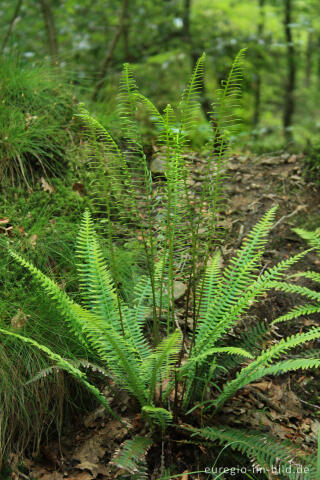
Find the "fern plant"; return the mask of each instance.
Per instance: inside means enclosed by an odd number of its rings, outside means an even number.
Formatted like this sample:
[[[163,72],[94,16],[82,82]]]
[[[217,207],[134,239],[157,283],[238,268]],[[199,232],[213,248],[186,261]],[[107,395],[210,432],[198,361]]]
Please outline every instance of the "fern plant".
[[[236,431],[219,424],[217,415],[214,428],[210,426],[211,418],[244,386],[267,375],[277,375],[302,368],[319,367],[320,361],[317,357],[280,359],[295,348],[320,337],[320,327],[282,339],[264,350],[258,340],[267,333],[264,325],[257,326],[249,342],[244,334],[237,345],[230,344],[228,334],[239,322],[242,315],[283,277],[288,268],[300,260],[306,252],[302,252],[259,274],[263,252],[277,208],[270,209],[248,235],[242,246],[226,268],[222,271],[219,252],[211,256],[221,205],[224,164],[231,122],[230,107],[238,96],[240,69],[243,52],[239,53],[227,82],[219,93],[217,106],[214,111],[215,125],[211,146],[214,151],[205,167],[206,173],[199,199],[194,198],[188,184],[188,168],[183,152],[188,143],[187,135],[192,126],[192,120],[204,58],[199,59],[189,84],[182,97],[179,115],[176,119],[169,105],[163,115],[138,91],[129,66],[125,65],[122,83],[121,113],[127,142],[124,153],[106,130],[81,107],[80,116],[88,128],[88,138],[92,147],[92,160],[101,174],[107,235],[111,255],[105,263],[89,210],[84,213],[77,241],[76,256],[82,303],[77,303],[52,280],[19,254],[10,249],[11,256],[29,271],[34,280],[42,286],[47,296],[60,310],[73,334],[100,362],[98,368],[115,383],[127,391],[135,399],[143,417],[153,432],[159,430],[163,435],[169,424],[188,434],[223,443],[232,442],[232,446],[267,468],[276,462],[285,466],[294,457],[309,468],[308,475],[300,478],[315,478],[315,458],[303,456],[293,444],[279,446],[274,440],[258,433]],[[121,292],[113,240],[118,226],[113,222],[115,215],[129,231],[132,226],[138,230],[146,257],[146,274],[138,279],[128,303]],[[149,110],[155,119],[166,158],[166,181],[157,194],[140,138],[135,114],[141,103]],[[72,362],[45,346],[12,330],[0,329],[1,334],[12,336],[41,350],[52,360],[53,364],[76,378],[97,397],[110,413],[121,421],[97,387],[89,382],[83,362]],[[132,473],[143,472],[140,464],[136,471],[132,461],[142,462],[144,448],[149,447],[149,441],[137,439],[127,443],[117,457],[117,465],[126,464]],[[175,280],[183,278],[187,285],[184,310],[181,316],[175,300]],[[221,373],[231,357],[233,366],[227,376]],[[205,228],[208,236],[205,245],[201,241],[200,228]],[[190,332],[187,321],[191,315],[194,320]],[[200,422],[194,412],[200,413]]]
[[[135,298],[132,304],[127,304],[118,296],[109,270],[103,260],[89,211],[85,212],[79,233],[77,252],[78,269],[84,305],[77,304],[48,277],[14,251],[9,252],[22,265],[27,268],[62,312],[71,330],[86,347],[98,355],[110,378],[136,398],[145,419],[151,424],[159,424],[163,430],[178,416],[190,410],[200,409],[205,423],[207,414],[216,413],[240,388],[267,375],[277,375],[301,368],[312,368],[320,365],[319,358],[305,358],[282,360],[278,358],[297,347],[320,337],[320,327],[285,338],[256,355],[245,349],[224,344],[225,336],[238,321],[240,316],[286,272],[288,268],[300,259],[306,252],[301,253],[278,264],[259,276],[258,270],[267,234],[272,225],[275,209],[271,209],[253,229],[225,272],[220,271],[218,254],[209,265],[200,286],[203,295],[197,297],[198,322],[194,342],[190,338],[184,345],[182,332],[176,328],[153,347],[143,333],[152,301],[151,281],[147,277],[140,279],[135,291]],[[251,441],[249,432],[227,433],[225,428],[193,428],[192,432],[207,438],[230,441],[249,454],[270,465],[274,459],[272,447],[263,441],[264,435],[254,434]],[[14,332],[1,329],[1,333],[13,336],[44,351],[60,369],[65,370],[82,382],[105,406],[112,415],[117,416],[97,388],[89,382],[84,370],[31,339]],[[238,356],[240,366],[234,378],[226,381],[221,391],[212,395],[212,387],[220,377],[215,374],[223,366],[225,355]],[[171,396],[174,389],[174,372],[178,379],[177,401]],[[284,463],[291,450],[284,445],[281,459]],[[186,352],[180,366],[178,360],[179,353],[184,346]],[[265,456],[254,447],[259,438],[258,445],[265,446]],[[247,443],[243,443],[242,435],[249,439]],[[156,287],[161,278],[156,276]],[[167,380],[167,386],[163,386],[163,380]],[[247,364],[241,364],[247,358]]]
[[[320,293],[316,290],[311,289],[307,287],[291,283],[273,282],[272,285],[275,289],[288,293],[292,293],[307,299],[308,303],[297,306],[287,313],[274,320],[273,323],[277,323],[289,321],[300,317],[318,313],[320,313]],[[295,232],[311,246],[320,256],[320,230],[318,229],[312,232],[299,228],[292,230]],[[312,281],[319,285],[320,281],[320,273],[312,271],[306,271],[294,274],[292,277],[297,278],[304,278]]]

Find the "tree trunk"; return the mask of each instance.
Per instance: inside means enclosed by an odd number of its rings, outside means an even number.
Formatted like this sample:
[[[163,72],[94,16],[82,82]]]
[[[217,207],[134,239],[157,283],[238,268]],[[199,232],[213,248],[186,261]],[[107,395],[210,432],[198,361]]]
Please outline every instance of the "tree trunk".
[[[199,55],[193,43],[193,40],[191,35],[190,26],[191,2],[191,0],[184,0],[183,21],[183,38],[185,42],[189,47],[191,62],[192,72],[194,68],[195,68]],[[204,77],[201,77],[199,84],[202,94],[200,100],[201,107],[206,118],[210,122],[211,118],[210,114],[208,113],[211,109],[211,105],[208,99],[207,99],[205,82],[204,81]]]
[[[126,62],[131,62],[132,58],[130,51],[129,33],[129,29],[128,18],[126,15],[125,20],[125,21],[123,29],[123,34],[124,48],[125,58]]]
[[[294,94],[296,78],[295,49],[293,42],[291,25],[292,21],[292,0],[284,0],[285,11],[284,14],[284,27],[287,46],[287,76],[284,107],[283,116],[283,125],[285,138],[288,143],[292,141],[292,134],[291,130],[294,111]]]
[[[107,50],[99,75],[99,79],[96,85],[92,95],[92,100],[96,100],[100,91],[104,84],[107,70],[110,63],[116,46],[119,40],[125,26],[125,22],[127,13],[128,0],[123,0],[117,28]]]
[[[308,34],[307,49],[306,47],[305,57],[306,61],[305,68],[305,87],[308,88],[310,87],[311,81],[312,62],[313,54],[312,56],[313,50],[313,32],[309,32]]]
[[[254,105],[253,124],[254,128],[258,126],[260,120],[261,100],[261,86],[262,82],[261,69],[263,59],[263,55],[261,51],[261,47],[259,43],[257,53],[255,71],[256,77],[255,81],[254,96]],[[265,23],[265,14],[264,10],[265,0],[259,0],[259,20],[257,28],[257,41],[261,40],[263,36]]]
[[[58,60],[58,48],[57,35],[55,26],[55,22],[50,3],[48,0],[40,0],[40,3],[44,19],[47,36],[49,49],[50,53],[51,61],[55,65]]]
[[[16,20],[19,14],[20,9],[22,4],[22,0],[18,0],[12,17],[7,31],[2,43],[1,50],[1,54],[3,54],[3,53],[8,41],[11,34]]]
[[[184,0],[183,19],[183,35],[186,41],[189,45],[191,44],[190,25],[191,4],[191,0]]]

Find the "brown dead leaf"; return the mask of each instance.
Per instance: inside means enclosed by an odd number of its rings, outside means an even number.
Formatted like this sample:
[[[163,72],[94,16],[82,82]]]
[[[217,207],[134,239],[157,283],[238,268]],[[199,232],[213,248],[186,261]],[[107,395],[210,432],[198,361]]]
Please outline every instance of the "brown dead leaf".
[[[94,478],[94,477],[91,473],[87,472],[82,472],[78,474],[77,474],[74,476],[65,478],[64,480],[93,480]]]
[[[83,422],[86,428],[93,428],[96,424],[97,419],[102,418],[103,418],[106,416],[106,412],[105,407],[101,406],[99,406],[99,407],[87,416],[84,418],[84,422]]]
[[[299,418],[302,418],[303,409],[302,408],[301,403],[299,399],[295,393],[291,391],[287,391],[289,392],[285,392],[283,397],[282,402],[285,403],[286,411],[287,415]]]
[[[83,184],[84,183],[79,182],[75,182],[72,186],[72,190],[76,192],[81,196],[83,196],[85,192],[85,188]]]
[[[62,480],[64,479],[64,475],[62,473],[54,471],[53,472],[49,472],[49,471],[40,467],[41,468],[32,469],[31,474],[32,472],[32,477],[37,479],[38,480]]]
[[[76,467],[77,469],[82,470],[88,470],[94,474],[95,476],[99,473],[104,473],[100,471],[104,466],[99,464],[100,459],[104,457],[106,450],[102,445],[104,443],[104,439],[102,435],[95,433],[92,437],[88,439],[74,452],[73,457],[76,460],[80,462]]]
[[[50,194],[55,192],[55,191],[54,187],[45,180],[44,177],[41,177],[40,180],[41,185],[43,190],[46,192],[50,193]]]
[[[62,480],[64,479],[64,475],[62,473],[58,472],[50,472],[40,477],[39,480]]]
[[[30,238],[30,240],[29,240],[32,247],[35,248],[36,246],[38,236],[37,234],[33,234]]]
[[[92,473],[95,472],[96,468],[97,468],[97,464],[92,463],[88,461],[85,461],[80,464],[76,465],[77,469],[82,470],[88,470],[92,472]]]
[[[102,463],[94,463],[96,464],[86,461],[82,463],[77,465],[76,464],[76,468],[80,470],[87,470],[92,473],[91,474],[90,480],[95,478],[99,475],[108,475],[109,473],[109,468],[105,465]]]
[[[320,422],[315,420],[312,420],[311,423],[311,428],[312,432],[314,435],[315,439],[317,439],[318,433],[320,426]]]
[[[266,392],[268,391],[270,386],[270,382],[265,380],[257,383],[251,383],[251,386],[254,387],[259,388],[262,392]]]
[[[5,225],[9,223],[9,218],[7,217],[3,217],[5,218],[0,219],[0,225]]]
[[[24,327],[29,316],[30,315],[26,315],[19,307],[17,314],[12,317],[11,322],[11,326],[14,328],[20,329]]]
[[[287,159],[288,163],[295,163],[297,159],[297,157],[294,153],[293,156],[292,154],[288,160]]]
[[[181,477],[178,478],[181,480],[188,480],[189,478],[189,473],[191,473],[187,470],[186,470],[182,473]]]

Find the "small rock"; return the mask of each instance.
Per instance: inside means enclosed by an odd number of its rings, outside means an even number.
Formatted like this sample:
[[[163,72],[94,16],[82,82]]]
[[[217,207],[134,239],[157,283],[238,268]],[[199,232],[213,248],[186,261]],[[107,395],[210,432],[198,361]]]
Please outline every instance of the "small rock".
[[[294,153],[293,156],[292,154],[288,160],[288,163],[295,163],[297,159],[297,157]]]
[[[290,155],[288,152],[286,152],[282,154],[281,157],[282,159],[286,161],[287,160],[289,159]]]
[[[177,300],[178,300],[183,297],[184,294],[186,293],[187,287],[183,282],[179,281],[175,281],[174,284],[174,299]]]
[[[150,170],[152,173],[159,174],[164,174],[166,170],[166,159],[160,156],[156,156],[158,157],[153,158],[150,165]]]

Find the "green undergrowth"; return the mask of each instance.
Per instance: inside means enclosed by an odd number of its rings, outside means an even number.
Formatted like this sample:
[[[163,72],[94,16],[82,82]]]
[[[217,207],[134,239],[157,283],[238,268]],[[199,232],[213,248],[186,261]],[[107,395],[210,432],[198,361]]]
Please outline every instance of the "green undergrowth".
[[[8,338],[1,342],[0,353],[0,402],[2,406],[0,417],[0,465],[9,453],[23,454],[21,452],[37,453],[41,443],[45,442],[51,432],[59,433],[65,420],[79,411],[92,408],[96,403],[73,379],[57,371],[44,380],[25,385],[28,380],[51,365],[47,358],[34,347],[20,344]],[[73,298],[77,298],[77,292],[74,261],[74,239],[77,233],[79,215],[90,202],[89,198],[72,189],[75,180],[69,174],[63,181],[57,178],[47,179],[47,183],[55,190],[51,193],[44,191],[40,181],[35,184],[31,192],[25,186],[8,188],[0,193],[0,241],[2,246],[7,243],[25,252],[28,257],[39,263],[47,274],[54,278],[61,287],[66,289]],[[79,358],[99,363],[99,359],[89,355],[86,349],[70,334],[58,310],[52,307],[28,274],[11,259],[2,247],[3,254],[0,269],[1,300],[0,305],[0,327],[12,328],[25,335],[30,336],[58,351],[69,359]],[[130,248],[128,252],[119,251],[118,258],[122,282],[129,293],[133,278],[137,273],[137,267],[131,266],[137,261],[138,249]],[[104,242],[103,251],[108,258],[108,250]],[[31,286],[26,290],[26,284]]]
[[[62,174],[64,152],[69,144],[75,142],[77,134],[73,124],[73,117],[75,101],[71,88],[60,73],[44,65],[25,66],[18,59],[2,57],[0,61],[0,130],[1,134],[0,151],[1,160],[0,171],[0,182],[8,184],[27,183],[32,183],[38,172]]]
[[[0,418],[0,464],[9,452],[21,455],[26,448],[29,453],[37,453],[41,442],[52,431],[61,431],[64,408],[71,410],[75,400],[80,408],[86,404],[81,401],[82,389],[63,375],[57,373],[45,383],[24,385],[40,369],[48,368],[49,364],[45,357],[35,349],[28,346],[22,346],[7,339],[1,344],[0,355],[0,373],[1,377],[0,394],[2,408]],[[74,280],[74,272],[69,262],[72,251],[72,237],[76,231],[73,221],[83,202],[73,191],[67,195],[67,187],[57,180],[53,180],[56,190],[53,195],[42,190],[39,183],[30,194],[24,187],[7,189],[0,197],[2,223],[0,237],[1,244],[8,241],[13,245],[18,245],[31,257],[35,258],[35,249],[37,249],[37,257],[47,271],[52,273],[59,282],[62,274],[68,290],[72,291]],[[49,307],[36,288],[31,288],[26,292],[24,287],[31,279],[4,254],[0,268],[0,279],[2,295],[0,306],[0,325],[13,327],[27,335],[31,334],[44,341],[52,344],[72,358],[76,355],[87,356],[86,352],[78,343],[73,340],[64,327],[59,312]],[[64,231],[64,240],[60,239]]]

